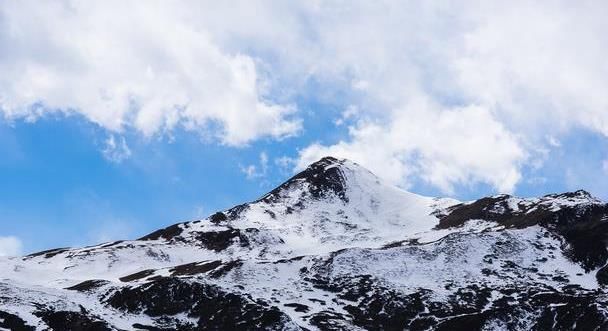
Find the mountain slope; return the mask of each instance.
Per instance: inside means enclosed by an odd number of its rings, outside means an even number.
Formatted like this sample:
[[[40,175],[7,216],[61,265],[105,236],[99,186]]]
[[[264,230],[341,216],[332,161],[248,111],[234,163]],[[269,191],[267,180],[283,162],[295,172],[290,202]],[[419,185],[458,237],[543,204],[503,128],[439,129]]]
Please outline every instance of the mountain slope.
[[[608,232],[608,206],[583,191],[526,199],[502,195],[465,203],[454,200],[422,197],[386,184],[367,170],[349,161],[325,157],[256,201],[211,215],[208,219],[172,225],[136,240],[115,242],[82,248],[58,249],[0,261],[0,327],[12,329],[97,330],[186,330],[209,329],[327,330],[524,329],[608,329],[607,297],[604,286],[608,281],[606,240]]]

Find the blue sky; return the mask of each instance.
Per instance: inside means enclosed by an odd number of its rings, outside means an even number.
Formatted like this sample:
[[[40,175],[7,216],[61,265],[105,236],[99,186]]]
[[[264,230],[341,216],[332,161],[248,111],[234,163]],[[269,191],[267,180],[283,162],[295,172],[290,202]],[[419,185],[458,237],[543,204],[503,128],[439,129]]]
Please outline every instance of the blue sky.
[[[464,200],[503,192],[528,197],[583,188],[608,200],[608,66],[604,58],[608,51],[604,4],[556,2],[548,6],[525,2],[450,5],[436,2],[242,2],[219,4],[184,1],[178,5],[160,2],[144,6],[136,2],[85,2],[56,0],[43,3],[25,1],[0,4],[0,254],[17,254],[50,248],[137,237],[174,222],[204,217],[210,213],[260,196],[309,163],[325,155],[350,158],[404,189],[431,196],[450,196]]]
[[[266,152],[271,160],[282,156],[297,157],[296,151],[314,140],[333,142],[341,135],[331,131],[333,121],[329,118],[309,120],[315,127],[299,137],[280,142],[262,141],[244,148],[228,148],[204,142],[197,135],[184,132],[176,133],[172,140],[162,139],[144,140],[135,135],[128,135],[127,139],[133,155],[118,164],[103,157],[100,146],[108,134],[95,125],[79,117],[50,116],[31,123],[24,122],[4,123],[0,126],[0,152],[3,156],[0,166],[0,211],[3,235],[20,237],[25,252],[55,247],[86,245],[95,242],[137,237],[174,222],[205,217],[211,213],[260,196],[291,175],[291,170],[269,162],[265,175],[249,179],[241,168],[254,163],[259,168],[259,153]],[[577,132],[567,139],[562,147],[551,152],[543,167],[527,174],[515,193],[522,196],[532,196],[585,188],[604,199],[608,198],[608,191],[603,170],[592,165],[600,164],[608,143],[605,138],[584,132]],[[454,196],[464,200],[495,193],[491,187],[480,184],[458,187]],[[408,189],[414,192],[431,195],[442,195],[441,191],[420,181]]]
[[[298,148],[323,137],[325,141],[333,142],[345,133],[334,128],[331,116],[324,118],[311,111],[307,121],[316,128],[284,141],[261,140],[245,147],[228,147],[205,141],[197,134],[181,131],[173,132],[172,137],[143,138],[136,133],[123,133],[132,155],[118,163],[103,156],[103,148],[110,133],[80,116],[49,115],[32,122],[3,120],[0,124],[0,183],[0,220],[3,226],[0,235],[20,237],[25,253],[55,247],[86,245],[96,242],[138,237],[175,222],[203,218],[214,212],[258,197],[294,174],[292,168],[279,165],[272,160],[283,157],[296,157]],[[324,107],[322,114],[339,114],[332,106],[312,103],[302,108]],[[260,153],[266,153],[270,159],[267,170],[263,174],[260,163]],[[248,177],[244,169],[251,165],[257,166],[256,175]]]

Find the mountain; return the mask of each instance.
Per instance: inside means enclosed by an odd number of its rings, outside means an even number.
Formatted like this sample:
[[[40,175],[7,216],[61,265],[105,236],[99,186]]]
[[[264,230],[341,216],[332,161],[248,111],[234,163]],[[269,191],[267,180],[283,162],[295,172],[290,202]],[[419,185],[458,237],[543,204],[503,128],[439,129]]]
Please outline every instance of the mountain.
[[[0,329],[21,330],[438,330],[608,330],[608,249],[608,205],[583,191],[525,199],[502,194],[468,202],[419,196],[391,186],[354,162],[327,157],[317,162],[256,201],[213,214],[206,219],[172,225],[135,240],[113,242],[82,248],[59,248],[26,256],[0,259]]]

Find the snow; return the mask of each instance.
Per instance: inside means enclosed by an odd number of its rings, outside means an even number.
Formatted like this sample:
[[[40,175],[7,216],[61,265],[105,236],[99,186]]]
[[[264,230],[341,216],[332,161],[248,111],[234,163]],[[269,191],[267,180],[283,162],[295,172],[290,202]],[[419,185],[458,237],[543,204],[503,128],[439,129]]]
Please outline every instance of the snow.
[[[249,204],[237,217],[218,224],[205,220],[183,224],[179,240],[128,241],[67,250],[48,258],[44,256],[0,258],[0,295],[11,300],[0,299],[3,310],[17,314],[31,325],[42,325],[40,319],[33,314],[35,302],[76,310],[82,305],[119,329],[130,329],[133,323],[153,325],[155,321],[144,315],[128,315],[100,303],[98,296],[64,289],[86,280],[96,279],[110,281],[104,288],[131,286],[142,283],[152,276],[171,276],[170,268],[183,264],[205,261],[243,261],[241,266],[216,279],[205,277],[205,281],[237,293],[241,292],[277,305],[299,325],[312,329],[305,316],[330,309],[348,315],[336,294],[316,288],[301,278],[301,270],[310,270],[329,259],[333,259],[327,276],[332,279],[348,275],[370,275],[380,282],[405,293],[412,293],[422,288],[432,289],[435,297],[442,300],[454,292],[445,285],[452,284],[456,287],[482,283],[493,287],[540,282],[560,289],[564,284],[541,275],[560,275],[585,289],[598,289],[595,272],[586,273],[581,266],[568,260],[561,251],[563,243],[539,225],[522,229],[506,229],[496,223],[483,220],[472,220],[457,228],[437,229],[437,215],[462,202],[452,199],[434,198],[417,195],[387,184],[365,169],[349,161],[326,165],[325,171],[339,166],[344,182],[346,200],[331,194],[320,200],[309,196],[310,183],[302,179],[281,194],[279,201],[263,199]],[[582,194],[571,196],[550,196],[532,199],[506,197],[506,207],[512,211],[531,212],[531,205],[540,204],[554,210],[567,206],[599,203],[595,198]],[[203,232],[220,232],[234,229],[245,232],[250,245],[239,245],[237,239],[223,251],[206,250],[198,241],[197,235]],[[153,275],[128,283],[120,281],[121,277],[149,269],[155,270]],[[287,303],[307,304],[309,311],[304,313],[283,305]],[[489,329],[501,329],[501,323],[485,325]],[[483,269],[492,269],[496,273],[484,274]],[[496,299],[500,294],[493,290],[491,298]],[[532,268],[539,272],[520,272]],[[518,267],[505,267],[512,262]],[[250,233],[246,229],[258,229]]]

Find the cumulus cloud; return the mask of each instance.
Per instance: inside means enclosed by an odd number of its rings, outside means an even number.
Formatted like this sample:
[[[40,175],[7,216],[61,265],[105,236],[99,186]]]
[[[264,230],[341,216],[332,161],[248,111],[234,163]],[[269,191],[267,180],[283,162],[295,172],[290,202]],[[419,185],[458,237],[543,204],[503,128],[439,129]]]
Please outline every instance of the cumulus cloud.
[[[12,236],[5,236],[0,238],[0,256],[19,256],[22,252],[22,244],[19,238]]]
[[[526,153],[520,146],[516,138],[494,119],[487,109],[475,106],[444,110],[425,102],[417,102],[408,106],[416,110],[415,116],[410,116],[410,110],[398,111],[391,117],[391,123],[361,122],[350,128],[350,140],[327,146],[314,144],[301,151],[298,167],[301,168],[325,155],[332,155],[357,160],[388,179],[407,187],[411,178],[415,176],[425,180],[446,192],[453,193],[453,184],[466,184],[472,182],[483,182],[491,184],[501,191],[510,192],[520,179],[519,166],[526,158]]]
[[[318,92],[331,96],[333,92],[346,111],[334,123],[349,126],[349,135],[336,143],[314,143],[301,149],[296,164],[301,165],[325,154],[350,157],[404,187],[419,178],[449,193],[459,184],[487,183],[499,191],[512,191],[520,180],[524,166],[538,167],[548,149],[560,148],[559,140],[575,127],[608,136],[608,63],[604,59],[608,51],[608,22],[604,19],[607,3],[555,1],[549,4],[524,1],[467,3],[380,1],[239,2],[235,3],[167,2],[97,2],[61,1],[40,3],[19,1],[5,4],[0,11],[0,46],[4,51],[0,57],[0,106],[8,116],[33,118],[49,111],[76,112],[115,132],[131,127],[148,136],[180,126],[219,138],[224,144],[242,145],[262,137],[281,138],[295,134],[302,128],[294,105],[312,79],[317,90],[305,93],[308,98]],[[256,165],[245,170],[253,175],[260,172]]]
[[[35,117],[50,111],[78,113],[110,130],[118,132],[131,127],[148,136],[181,125],[187,129],[211,132],[225,144],[241,145],[263,136],[279,138],[295,134],[300,128],[299,120],[291,118],[296,109],[288,104],[278,104],[265,97],[263,89],[263,78],[259,76],[254,59],[245,53],[224,51],[196,20],[187,17],[188,8],[176,4],[157,2],[149,5],[133,2],[111,2],[52,1],[43,4],[25,1],[4,4],[0,9],[0,72],[0,107],[8,117]]]
[[[331,73],[350,77],[352,89],[367,105],[367,111],[359,121],[352,125],[348,139],[330,145],[314,144],[300,151],[298,167],[322,155],[335,154],[354,159],[407,187],[411,179],[420,178],[448,193],[452,192],[454,185],[480,182],[490,184],[498,191],[511,192],[520,180],[524,165],[537,167],[549,148],[559,148],[558,138],[574,128],[584,128],[608,137],[608,110],[608,66],[603,59],[608,50],[608,36],[602,32],[608,25],[600,13],[607,9],[606,4],[586,2],[574,4],[557,1],[548,6],[516,1],[504,5],[497,2],[452,5],[433,3],[385,3],[373,6],[357,3],[322,9],[318,21],[318,54],[333,55],[315,58],[322,64],[310,65]]]

